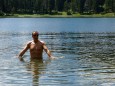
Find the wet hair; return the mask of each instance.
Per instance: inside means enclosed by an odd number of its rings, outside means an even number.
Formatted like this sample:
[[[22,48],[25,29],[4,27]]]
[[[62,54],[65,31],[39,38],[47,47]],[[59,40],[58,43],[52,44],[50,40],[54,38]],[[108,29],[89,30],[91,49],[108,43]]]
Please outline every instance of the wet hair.
[[[35,33],[37,33],[39,37],[39,32],[38,31],[34,31],[33,30],[32,35]]]

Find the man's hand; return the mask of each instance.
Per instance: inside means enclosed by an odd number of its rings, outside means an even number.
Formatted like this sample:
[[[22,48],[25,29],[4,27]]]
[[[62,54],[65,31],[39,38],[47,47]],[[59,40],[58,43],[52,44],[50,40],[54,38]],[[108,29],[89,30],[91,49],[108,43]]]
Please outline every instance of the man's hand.
[[[51,56],[50,58],[51,60],[58,59],[64,58],[64,56],[57,57]]]
[[[20,61],[24,61],[23,57],[19,56],[18,57]]]
[[[58,59],[56,57],[52,56],[50,58],[51,60]]]

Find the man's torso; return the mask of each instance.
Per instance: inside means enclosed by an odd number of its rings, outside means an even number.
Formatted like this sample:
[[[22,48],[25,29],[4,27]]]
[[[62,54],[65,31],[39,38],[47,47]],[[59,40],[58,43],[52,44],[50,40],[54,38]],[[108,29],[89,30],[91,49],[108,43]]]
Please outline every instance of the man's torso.
[[[30,48],[30,52],[31,58],[36,59],[42,59],[43,47],[43,43],[40,41],[39,41],[36,43],[35,44],[32,40],[29,47]]]

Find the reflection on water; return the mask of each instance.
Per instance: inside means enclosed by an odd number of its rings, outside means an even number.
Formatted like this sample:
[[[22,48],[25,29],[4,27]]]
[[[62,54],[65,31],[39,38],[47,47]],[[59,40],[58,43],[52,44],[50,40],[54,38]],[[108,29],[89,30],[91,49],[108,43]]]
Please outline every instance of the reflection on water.
[[[39,86],[39,80],[41,74],[42,76],[45,72],[45,69],[47,65],[50,61],[49,60],[47,61],[39,60],[33,59],[32,61],[31,59],[29,63],[25,63],[27,64],[25,65],[27,69],[28,72],[31,72],[32,76],[32,80],[33,86]]]
[[[60,58],[52,61],[47,60],[47,56],[44,52],[44,59],[43,61],[31,60],[30,60],[29,56],[29,52],[26,53],[24,58],[25,62],[20,62],[16,57],[16,56],[23,47],[31,38],[31,33],[13,33],[3,32],[5,33],[0,33],[0,39],[1,37],[0,44],[0,62],[1,60],[0,69],[0,85],[3,86],[10,86],[8,85],[15,86],[66,86],[85,86],[83,85],[90,86],[114,86],[115,84],[115,33],[71,33],[67,32],[59,33],[41,33],[40,35],[40,39],[45,41],[48,47],[52,52],[54,56],[59,57],[64,56],[64,58]]]

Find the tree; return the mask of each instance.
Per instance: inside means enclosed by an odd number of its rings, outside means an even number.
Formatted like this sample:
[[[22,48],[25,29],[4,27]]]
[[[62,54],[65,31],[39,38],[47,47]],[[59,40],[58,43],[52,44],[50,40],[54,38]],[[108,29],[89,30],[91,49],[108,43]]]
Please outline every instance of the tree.
[[[52,10],[54,10],[55,5],[54,7],[55,1],[53,0],[48,0],[48,10],[49,14],[52,14]]]
[[[35,13],[40,14],[45,14],[50,13],[48,14],[58,13],[58,11],[64,11],[73,13],[78,12],[82,14],[87,12],[88,13],[100,13],[105,11],[106,12],[115,12],[115,0],[0,0],[0,13],[7,14],[20,13],[27,14],[31,14]]]
[[[112,0],[105,0],[105,5],[104,5],[106,13],[107,12],[111,12],[112,11],[112,7],[113,3],[112,5]]]
[[[67,11],[69,10],[69,6],[67,1],[65,1],[64,4],[64,11],[68,12]]]
[[[79,2],[80,6],[80,13],[82,14],[84,11],[84,5],[86,0],[80,0],[80,4]]]
[[[112,0],[113,6],[112,4],[112,9],[114,13],[114,17],[115,15],[115,0]]]
[[[33,8],[34,13],[38,13],[36,14],[41,13],[41,6],[42,0],[36,0],[32,3],[34,3]]]
[[[74,14],[77,10],[77,4],[76,0],[71,0],[71,8]]]
[[[90,12],[94,11],[93,5],[94,6],[93,0],[86,0],[85,3],[85,7],[84,7],[86,12],[88,13],[92,13]]]

